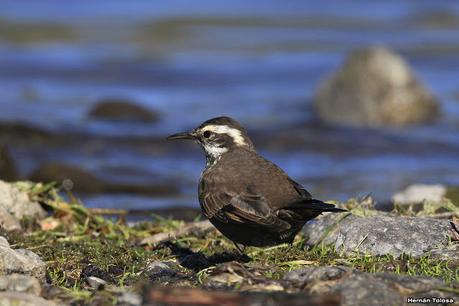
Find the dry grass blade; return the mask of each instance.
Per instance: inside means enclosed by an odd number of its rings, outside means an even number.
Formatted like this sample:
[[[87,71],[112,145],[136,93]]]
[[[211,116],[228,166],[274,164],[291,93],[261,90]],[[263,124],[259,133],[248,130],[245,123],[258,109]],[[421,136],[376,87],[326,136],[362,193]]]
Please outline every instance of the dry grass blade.
[[[140,243],[142,245],[155,245],[175,239],[184,236],[192,234],[198,236],[204,235],[205,234],[213,229],[213,225],[207,220],[204,221],[196,222],[184,225],[184,226],[176,230],[171,231],[163,233],[159,233],[143,239]]]

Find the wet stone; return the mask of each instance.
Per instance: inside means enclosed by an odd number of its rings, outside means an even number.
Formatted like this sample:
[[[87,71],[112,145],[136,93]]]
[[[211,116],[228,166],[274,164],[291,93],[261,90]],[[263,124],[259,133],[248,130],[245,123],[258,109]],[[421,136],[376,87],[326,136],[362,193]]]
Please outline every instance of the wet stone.
[[[106,99],[97,103],[97,104],[94,108],[90,110],[89,115],[90,117],[98,119],[114,121],[128,121],[151,122],[156,122],[158,119],[158,114],[151,110],[147,108],[137,104],[131,101],[123,99]]]
[[[68,182],[63,186],[68,188],[69,190],[75,188],[75,190],[89,193],[102,191],[104,183],[99,179],[89,172],[79,167],[56,162],[42,165],[31,174],[30,179],[35,182],[48,182],[55,181],[61,183]]]
[[[61,183],[65,189],[70,190],[87,193],[121,193],[138,194],[159,196],[166,195],[177,194],[179,191],[176,185],[161,183],[153,183],[137,184],[118,182],[111,182],[97,177],[89,171],[76,166],[56,162],[42,165],[33,172],[30,177],[30,180],[37,182],[50,182],[55,181]]]

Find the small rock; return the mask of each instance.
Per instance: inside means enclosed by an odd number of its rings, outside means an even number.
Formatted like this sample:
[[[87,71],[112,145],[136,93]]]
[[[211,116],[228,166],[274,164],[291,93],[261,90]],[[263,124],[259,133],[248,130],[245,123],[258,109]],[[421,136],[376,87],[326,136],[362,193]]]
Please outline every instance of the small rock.
[[[118,99],[106,99],[99,102],[94,108],[89,111],[89,116],[94,118],[106,120],[121,121],[129,121],[152,122],[156,122],[158,119],[158,115],[152,111],[146,108],[128,100]]]
[[[168,264],[164,262],[157,261],[149,264],[144,270],[143,274],[148,278],[151,283],[156,283],[164,285],[171,284],[177,285],[177,284],[185,282],[189,279],[189,276],[183,273],[178,270],[180,268],[173,263]],[[173,269],[171,265],[175,266]]]
[[[265,285],[265,290],[271,290],[268,288],[275,289],[270,291],[276,291],[280,284],[273,280],[266,279],[266,278],[263,274],[263,269],[259,267],[250,267],[234,261],[217,264],[204,280],[204,285],[206,288],[219,289],[231,289],[238,288],[243,291],[261,291]]]
[[[5,306],[56,306],[56,303],[50,300],[46,300],[33,294],[28,293],[16,292],[0,292],[0,305]]]
[[[41,292],[41,287],[39,281],[34,277],[15,273],[10,275],[0,276],[0,291],[9,291],[29,293],[39,296]]]
[[[45,276],[46,268],[46,264],[42,261],[40,257],[31,251],[23,249],[11,249],[9,243],[5,238],[0,236],[0,275],[16,273],[26,274],[31,275],[36,277],[40,280],[44,280]]]
[[[15,230],[20,229],[19,221],[25,218],[35,220],[44,218],[46,214],[43,208],[38,203],[31,201],[28,194],[14,185],[0,180],[0,225],[7,230]]]
[[[138,306],[142,305],[142,299],[141,295],[131,292],[122,292],[117,298],[117,304],[115,305],[132,306]]]
[[[392,199],[395,204],[404,205],[417,204],[422,203],[425,201],[437,203],[441,201],[445,196],[447,191],[447,187],[442,185],[431,185],[419,184],[415,184],[409,186],[402,191],[395,194]]]
[[[100,278],[94,276],[90,276],[85,278],[86,283],[93,289],[96,290],[103,290],[103,289],[107,283],[106,281]]]
[[[105,285],[105,283],[116,283],[116,282],[113,276],[107,272],[96,266],[91,264],[87,264],[82,270],[80,274],[80,279],[84,280],[90,284],[98,285],[99,284]],[[96,288],[98,288],[97,285]]]
[[[302,269],[291,271],[284,275],[283,280],[287,282],[295,287],[300,288],[304,288],[308,284],[318,281],[327,281],[339,279],[343,277],[347,273],[352,269],[340,266],[328,266],[326,267],[309,267]]]
[[[144,269],[144,273],[155,273],[162,270],[166,269],[170,269],[169,265],[168,265],[164,262],[159,261],[155,261],[147,265]]]
[[[18,174],[12,158],[9,152],[6,147],[2,146],[0,146],[0,179],[7,181],[14,181],[18,178]]]
[[[314,107],[320,119],[327,123],[360,127],[364,126],[375,127],[385,127],[390,126],[399,127],[411,124],[428,122],[436,118],[439,112],[438,103],[434,97],[416,78],[406,62],[400,56],[385,48],[379,47],[373,47],[353,51],[344,64],[332,77],[321,84],[315,96]]]
[[[306,225],[304,229],[307,237],[307,245],[317,245],[321,243],[329,245],[334,245],[335,249],[343,252],[346,254],[351,254],[357,252],[373,255],[385,255],[389,254],[398,257],[404,253],[413,256],[420,256],[433,249],[446,246],[449,241],[449,234],[451,230],[451,224],[446,220],[442,220],[426,218],[406,217],[382,215],[378,215],[366,217],[361,217],[350,214],[342,216],[344,214],[327,214],[313,222]]]

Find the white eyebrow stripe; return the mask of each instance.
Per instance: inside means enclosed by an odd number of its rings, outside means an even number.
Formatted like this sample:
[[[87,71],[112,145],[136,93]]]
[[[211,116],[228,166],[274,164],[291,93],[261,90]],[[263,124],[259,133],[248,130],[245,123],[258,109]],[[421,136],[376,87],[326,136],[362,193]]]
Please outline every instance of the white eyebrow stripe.
[[[230,136],[233,140],[236,145],[241,146],[247,145],[247,144],[244,139],[240,130],[233,128],[229,127],[226,125],[209,125],[205,127],[204,126],[203,132],[205,131],[209,131],[220,134],[226,134]]]

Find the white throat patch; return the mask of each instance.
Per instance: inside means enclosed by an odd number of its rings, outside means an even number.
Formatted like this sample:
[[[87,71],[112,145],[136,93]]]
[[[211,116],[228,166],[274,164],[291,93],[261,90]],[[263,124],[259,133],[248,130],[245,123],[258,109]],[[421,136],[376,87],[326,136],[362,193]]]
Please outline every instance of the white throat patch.
[[[203,133],[205,131],[209,131],[220,134],[225,134],[229,135],[237,146],[243,146],[247,145],[242,135],[240,130],[233,128],[231,128],[226,125],[208,125],[203,129]]]
[[[211,155],[213,159],[219,159],[224,153],[228,152],[228,149],[210,145],[204,145],[204,148],[207,154]]]

